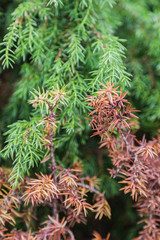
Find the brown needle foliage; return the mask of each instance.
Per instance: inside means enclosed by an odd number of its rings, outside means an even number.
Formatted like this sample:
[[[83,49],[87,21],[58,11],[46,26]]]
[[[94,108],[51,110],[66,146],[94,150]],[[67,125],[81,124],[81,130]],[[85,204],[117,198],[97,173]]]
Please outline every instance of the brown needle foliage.
[[[65,240],[73,240],[75,239],[73,234],[70,229],[66,227],[67,223],[67,222],[64,217],[60,222],[57,215],[56,219],[53,218],[49,216],[49,220],[45,221],[43,224],[47,225],[41,229],[40,230],[37,235],[36,238],[37,240],[41,240],[45,239],[52,240],[62,239],[63,238]]]
[[[101,236],[98,232],[94,231],[93,234],[94,238],[91,239],[93,240],[103,240],[103,238]],[[110,238],[110,233],[108,233],[106,238],[104,240],[109,240]]]
[[[5,222],[7,222],[13,225],[15,224],[15,220],[14,217],[17,213],[16,214],[15,208],[17,208],[19,201],[17,197],[15,196],[14,192],[15,191],[11,189],[8,182],[3,182],[3,184],[1,184],[0,195],[0,226],[5,226]],[[3,169],[1,169],[1,174],[2,172],[4,173]],[[2,180],[1,182],[3,181],[3,177],[1,180]],[[6,175],[5,173],[4,176]]]
[[[45,93],[35,92],[34,97],[36,98],[31,102],[35,108],[39,106],[42,110],[44,105],[48,112],[48,116],[45,116],[37,126],[43,126],[44,134],[41,140],[46,149],[46,155],[41,162],[42,164],[47,161],[52,161],[48,169],[49,175],[41,173],[39,174],[35,173],[35,178],[24,177],[24,182],[19,184],[19,188],[11,189],[11,183],[8,183],[8,176],[6,172],[0,169],[0,174],[2,177],[0,181],[0,228],[0,235],[2,239],[27,240],[74,240],[75,238],[71,228],[77,223],[81,223],[86,224],[88,211],[96,212],[96,219],[98,216],[100,220],[104,215],[110,218],[111,214],[110,206],[104,196],[99,190],[99,180],[95,177],[83,177],[83,170],[81,166],[78,162],[74,163],[72,168],[68,169],[60,166],[62,165],[56,163],[55,154],[54,137],[56,130],[56,119],[55,108],[57,108],[59,102],[62,104],[66,102],[65,97],[59,89],[56,91],[49,91]],[[46,221],[37,219],[36,215],[38,206],[50,208]],[[14,228],[10,232],[4,227],[6,223],[14,224],[17,222],[21,222],[23,220],[26,226],[26,231]],[[88,191],[93,195],[93,205],[88,203],[87,196]],[[37,220],[38,230],[35,227],[33,222]],[[15,217],[19,219],[15,221]]]
[[[72,240],[76,239],[71,229],[76,223],[81,223],[86,224],[86,218],[88,211],[95,212],[95,218],[101,219],[104,215],[111,218],[111,210],[109,205],[103,194],[99,190],[99,179],[95,176],[91,177],[87,176],[83,177],[83,169],[80,163],[74,163],[72,168],[65,168],[56,162],[55,155],[54,137],[56,130],[56,118],[55,109],[59,103],[65,103],[65,97],[59,89],[57,91],[39,94],[32,102],[34,106],[45,106],[49,115],[44,117],[38,125],[44,126],[44,136],[42,140],[46,150],[46,154],[41,163],[51,160],[51,164],[48,169],[49,175],[35,173],[35,178],[24,177],[24,182],[20,183],[19,188],[11,189],[11,183],[8,182],[9,175],[4,169],[0,169],[0,237],[3,239],[35,239],[58,240],[63,239]],[[144,225],[137,240],[156,240],[160,238],[160,210],[160,190],[160,135],[150,141],[146,141],[145,136],[140,142],[132,132],[132,127],[135,123],[137,118],[134,114],[136,111],[125,98],[126,94],[124,94],[110,82],[104,88],[99,90],[96,96],[92,96],[88,98],[89,104],[94,110],[90,113],[90,124],[94,131],[93,136],[99,135],[101,139],[101,143],[100,147],[107,147],[109,155],[112,159],[113,169],[109,169],[111,176],[115,178],[117,175],[123,179],[119,182],[124,186],[120,189],[131,194],[132,199],[136,201],[136,207]],[[38,226],[38,231],[32,222],[37,221],[36,214],[38,206],[50,208],[49,216],[44,216],[48,219]],[[26,231],[14,228],[11,232],[6,228],[8,224],[14,225],[16,222],[20,222],[23,220],[26,226]],[[88,203],[88,191],[93,195],[93,203]],[[98,233],[94,232],[94,239],[101,240],[102,238]],[[108,234],[106,239],[108,240],[110,235]]]
[[[102,84],[103,88],[98,91],[96,96],[92,96],[88,98],[89,104],[94,109],[90,114],[90,124],[94,131],[93,136],[98,135],[101,137],[101,143],[100,147],[106,146],[110,157],[111,157],[114,168],[109,170],[112,177],[118,176],[123,178],[123,180],[119,182],[125,185],[121,189],[126,193],[130,193],[133,200],[136,200],[136,206],[140,216],[143,218],[144,225],[143,229],[139,234],[138,240],[148,240],[159,239],[160,233],[160,210],[160,165],[160,134],[156,138],[148,142],[146,140],[144,135],[142,141],[138,141],[134,135],[131,132],[133,122],[136,117],[133,113],[137,112],[125,98],[126,93],[122,94],[121,90],[118,90],[118,86],[116,89],[110,81],[106,86]]]
[[[36,205],[46,202],[44,201],[48,201],[51,202],[54,198],[58,198],[58,195],[59,191],[53,182],[53,180],[51,176],[46,176],[41,173],[41,176],[37,174],[38,179],[30,179],[30,180],[26,182],[26,187],[27,189],[23,197],[25,198],[25,202],[27,205],[30,201],[34,207],[35,203]]]
[[[102,197],[100,200],[95,203],[93,207],[95,210],[96,214],[95,218],[97,218],[101,219],[103,216],[104,215],[108,217],[110,220],[111,216],[111,210],[109,205],[107,201]]]
[[[5,239],[8,240],[24,240],[22,239],[29,240],[35,240],[35,237],[32,236],[31,231],[25,232],[21,231],[23,230],[18,230],[14,229],[10,232],[12,233],[5,234]]]

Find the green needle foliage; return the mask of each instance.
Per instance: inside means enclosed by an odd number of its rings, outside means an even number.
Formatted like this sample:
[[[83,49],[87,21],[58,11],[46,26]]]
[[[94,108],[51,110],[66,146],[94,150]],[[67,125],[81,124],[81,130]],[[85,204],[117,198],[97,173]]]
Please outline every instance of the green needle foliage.
[[[98,150],[98,138],[90,139],[91,131],[87,117],[91,110],[85,98],[89,95],[93,96],[96,91],[101,88],[101,83],[106,84],[110,79],[116,86],[120,85],[122,89],[128,89],[129,101],[133,103],[134,107],[140,110],[139,119],[136,123],[135,132],[138,128],[137,138],[147,132],[147,138],[156,135],[159,127],[160,111],[160,84],[159,80],[160,74],[160,45],[159,41],[160,33],[160,5],[158,0],[137,0],[133,1],[129,0],[43,0],[19,0],[7,1],[2,0],[0,8],[0,22],[1,30],[0,59],[1,63],[0,70],[2,74],[0,81],[0,90],[3,98],[3,88],[2,80],[8,84],[8,98],[2,106],[3,110],[0,119],[0,146],[3,150],[0,153],[2,165],[12,168],[10,179],[13,188],[17,187],[26,175],[31,176],[37,170],[48,174],[48,162],[44,163],[43,168],[40,162],[49,156],[45,146],[47,143],[44,137],[44,126],[43,121],[49,113],[47,101],[53,102],[55,92],[63,93],[65,97],[54,110],[56,117],[56,127],[53,144],[56,163],[64,167],[70,167],[79,160],[83,165],[85,175],[99,175],[101,179],[101,190],[105,192],[106,198],[112,198],[113,206],[113,217],[117,222],[110,225],[110,229],[115,229],[113,235],[119,239],[128,240],[136,236],[135,229],[136,216],[131,209],[129,200],[124,200],[123,195],[118,201],[114,198],[118,193],[118,183],[113,179],[109,179],[106,169],[112,165],[104,160],[105,155],[103,150]],[[133,231],[123,231],[126,227],[126,221]],[[125,209],[131,212],[129,217],[124,215]],[[121,217],[123,215],[124,225],[120,227]],[[37,109],[35,109],[35,99],[39,100]],[[122,204],[123,208],[117,210],[118,204]]]
[[[141,110],[140,119],[141,126],[144,132],[145,132],[152,136],[156,134],[157,130],[160,126],[159,122],[160,116],[160,96],[159,92],[160,88],[160,83],[159,79],[160,75],[160,45],[159,41],[160,33],[160,14],[159,16],[160,7],[159,0],[152,1],[148,0],[138,1],[123,0],[118,2],[116,6],[117,17],[121,23],[119,30],[119,36],[128,40],[125,44],[127,50],[127,54],[128,70],[133,74],[133,79],[130,90],[133,101],[136,106],[136,108]]]
[[[10,157],[14,159],[13,164],[13,168],[11,176],[9,180],[14,182],[12,187],[17,187],[18,183],[19,178],[22,182],[23,181],[25,173],[29,173],[30,168],[33,167],[38,164],[43,156],[42,144],[43,138],[41,131],[40,131],[37,126],[37,122],[34,118],[29,122],[25,121],[19,121],[8,127],[10,128],[6,133],[6,135],[8,135],[7,145],[4,149],[4,157]]]
[[[125,49],[118,37],[114,37],[114,30],[117,25],[116,21],[111,23],[113,1],[96,1],[88,0],[80,1],[77,0],[73,1],[22,1],[12,13],[12,21],[5,36],[2,44],[1,57],[3,68],[14,67],[15,62],[20,64],[21,68],[20,72],[21,78],[17,83],[9,104],[5,109],[6,113],[10,111],[10,117],[9,121],[13,122],[17,119],[24,119],[28,120],[32,109],[28,105],[27,100],[32,98],[31,93],[33,88],[38,89],[39,86],[44,88],[50,90],[58,84],[60,88],[65,86],[65,90],[68,94],[68,103],[63,111],[59,112],[58,117],[59,121],[57,138],[57,142],[62,146],[64,142],[68,147],[72,149],[72,157],[76,158],[79,154],[77,148],[79,144],[79,136],[82,136],[81,140],[84,144],[89,129],[88,122],[85,118],[88,114],[89,108],[85,97],[94,93],[100,86],[100,82],[104,83],[111,78],[113,82],[126,86],[129,84],[129,78],[130,74],[127,73],[125,65],[123,61]],[[101,27],[102,23],[106,25],[105,29]],[[71,142],[74,142],[75,148],[73,148]],[[21,141],[17,140],[17,144],[21,144]],[[17,160],[14,160],[15,165]]]

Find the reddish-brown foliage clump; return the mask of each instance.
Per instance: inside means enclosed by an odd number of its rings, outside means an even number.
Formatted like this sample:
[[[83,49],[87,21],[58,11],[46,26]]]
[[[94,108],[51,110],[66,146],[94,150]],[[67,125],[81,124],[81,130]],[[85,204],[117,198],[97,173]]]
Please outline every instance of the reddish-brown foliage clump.
[[[109,170],[112,177],[118,176],[124,179],[120,182],[125,185],[121,189],[126,193],[130,193],[132,197],[136,202],[136,206],[139,214],[144,220],[140,221],[145,223],[143,230],[139,232],[140,236],[136,240],[151,240],[160,238],[160,160],[160,134],[156,138],[148,142],[146,140],[144,135],[142,141],[138,141],[135,135],[132,134],[132,126],[135,122],[134,118],[138,118],[132,113],[137,112],[125,98],[126,94],[122,94],[121,90],[118,90],[118,86],[115,89],[114,85],[109,82],[106,87],[102,84],[104,88],[99,90],[96,96],[92,96],[88,98],[89,104],[94,110],[89,114],[91,118],[90,123],[94,131],[93,136],[98,135],[101,137],[101,143],[100,147],[106,146],[113,163],[114,168]]]

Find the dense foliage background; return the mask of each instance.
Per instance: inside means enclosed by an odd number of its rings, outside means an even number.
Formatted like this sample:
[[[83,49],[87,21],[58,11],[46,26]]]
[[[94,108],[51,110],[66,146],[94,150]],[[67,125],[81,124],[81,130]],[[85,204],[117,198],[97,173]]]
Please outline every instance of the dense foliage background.
[[[87,227],[82,225],[74,227],[77,239],[91,239],[92,231],[96,230],[104,236],[111,231],[112,239],[129,240],[136,236],[137,230],[141,227],[136,225],[138,217],[132,206],[132,201],[129,196],[124,196],[119,190],[119,185],[116,180],[110,178],[107,169],[112,166],[104,150],[98,148],[99,138],[89,138],[92,134],[87,118],[90,110],[85,100],[87,95],[92,95],[100,86],[99,82],[106,83],[110,79],[123,89],[128,91],[128,97],[135,108],[140,110],[138,114],[139,118],[135,126],[135,133],[139,139],[146,133],[148,139],[157,135],[160,123],[160,99],[159,95],[160,85],[159,79],[160,75],[160,4],[158,0],[123,0],[119,1],[107,0],[103,1],[85,0],[79,0],[69,1],[65,0],[35,1],[22,1],[18,0],[10,1],[1,1],[0,5],[1,43],[1,53],[0,100],[1,104],[0,129],[0,144],[1,148],[5,146],[7,126],[11,125],[8,135],[11,139],[12,130],[23,129],[22,121],[17,120],[25,120],[32,123],[41,116],[38,112],[33,114],[32,106],[28,104],[28,100],[33,99],[33,89],[51,89],[58,84],[60,88],[65,87],[69,103],[62,112],[57,110],[59,123],[55,141],[56,148],[55,153],[57,163],[61,162],[64,166],[69,166],[78,159],[83,163],[85,174],[91,176],[97,175],[101,180],[101,190],[105,191],[106,197],[111,206],[112,216],[111,220],[104,218],[99,223],[90,215]],[[1,152],[1,166],[8,168],[13,168],[12,159],[8,153],[4,156]],[[16,163],[14,163],[15,183],[27,172],[28,165],[24,164],[18,176]],[[43,167],[39,165],[30,170],[30,174],[47,169],[47,163]],[[45,216],[44,210],[40,208],[38,213]]]

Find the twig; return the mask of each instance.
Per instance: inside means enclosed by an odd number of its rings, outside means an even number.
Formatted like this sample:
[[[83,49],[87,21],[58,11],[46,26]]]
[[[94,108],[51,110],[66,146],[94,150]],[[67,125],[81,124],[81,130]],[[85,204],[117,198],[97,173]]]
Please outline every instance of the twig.
[[[94,188],[82,183],[77,183],[78,186],[81,187],[88,189],[89,191],[97,194],[98,195],[104,196],[103,195],[103,194],[99,192],[99,191]]]
[[[50,150],[51,166],[53,173],[54,184],[56,184],[56,175],[55,170],[56,166],[54,152],[53,140],[54,132],[53,134],[52,119],[53,121],[55,114],[54,116],[53,108],[54,108],[53,106],[49,106],[49,118],[51,122],[50,125],[51,125],[49,135],[50,147],[49,145]],[[57,200],[55,199],[53,200],[52,209],[52,214],[54,218],[56,218],[57,212]]]

